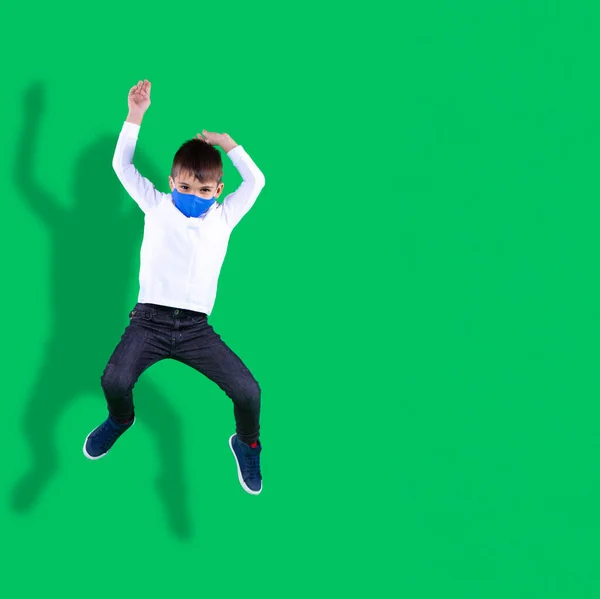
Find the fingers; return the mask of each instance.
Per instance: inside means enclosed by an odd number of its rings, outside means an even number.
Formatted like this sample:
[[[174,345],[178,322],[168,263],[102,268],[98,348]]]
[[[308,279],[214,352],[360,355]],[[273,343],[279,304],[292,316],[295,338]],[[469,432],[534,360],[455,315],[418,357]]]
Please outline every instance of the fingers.
[[[206,142],[212,145],[214,145],[216,136],[216,134],[203,130],[202,133],[203,137],[199,134],[198,133],[198,138],[202,139]]]
[[[143,97],[147,97],[150,95],[151,87],[151,82],[147,80],[141,80],[129,90],[129,95],[136,94],[140,93]]]
[[[139,90],[140,92],[142,82],[140,80],[140,82],[132,87],[129,92],[129,95],[133,95],[139,93]]]

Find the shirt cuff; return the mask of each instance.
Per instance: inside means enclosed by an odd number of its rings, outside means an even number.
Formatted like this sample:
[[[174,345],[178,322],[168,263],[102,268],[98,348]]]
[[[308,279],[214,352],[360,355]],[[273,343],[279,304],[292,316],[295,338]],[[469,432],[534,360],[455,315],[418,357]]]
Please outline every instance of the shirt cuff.
[[[124,121],[122,129],[122,133],[126,134],[130,137],[137,139],[140,129],[140,125],[126,121]]]
[[[231,158],[234,158],[245,153],[244,149],[241,145],[237,145],[237,146],[228,152],[227,151],[227,156]]]

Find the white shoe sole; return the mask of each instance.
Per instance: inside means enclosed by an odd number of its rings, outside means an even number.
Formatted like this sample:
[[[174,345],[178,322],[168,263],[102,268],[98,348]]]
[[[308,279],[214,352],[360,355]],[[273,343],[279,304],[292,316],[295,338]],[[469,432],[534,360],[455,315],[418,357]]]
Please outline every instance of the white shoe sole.
[[[87,436],[84,442],[83,448],[83,452],[86,458],[90,459],[91,460],[96,460],[100,459],[105,456],[106,456],[110,449],[106,452],[105,453],[100,455],[101,456],[92,456],[88,453],[86,449],[87,441],[92,433],[99,427],[97,427],[91,431]],[[127,430],[129,430],[135,423],[135,417],[134,420],[131,425]]]
[[[261,489],[258,491],[254,491],[249,488],[244,481],[242,475],[239,463],[237,457],[233,448],[232,442],[235,435],[234,433],[229,440],[229,445],[235,459],[237,467],[239,481],[243,489],[248,493],[254,495],[259,495],[262,491],[262,480],[261,483]]]

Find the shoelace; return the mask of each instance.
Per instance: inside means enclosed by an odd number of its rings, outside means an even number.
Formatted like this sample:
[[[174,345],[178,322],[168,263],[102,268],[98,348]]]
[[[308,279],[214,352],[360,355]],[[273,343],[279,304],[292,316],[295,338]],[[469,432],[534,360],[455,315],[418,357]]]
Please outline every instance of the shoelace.
[[[260,476],[259,461],[258,455],[245,454],[244,459],[248,479],[249,478],[257,478]]]

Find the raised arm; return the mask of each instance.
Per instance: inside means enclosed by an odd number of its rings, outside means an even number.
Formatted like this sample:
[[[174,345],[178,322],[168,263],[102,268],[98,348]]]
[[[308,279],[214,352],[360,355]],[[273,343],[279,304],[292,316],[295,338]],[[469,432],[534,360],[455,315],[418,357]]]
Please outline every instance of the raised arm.
[[[227,154],[242,177],[242,184],[233,192],[224,198],[222,205],[223,216],[230,228],[234,228],[254,204],[265,184],[265,178],[263,174],[243,148],[239,145],[227,134],[221,134],[203,131],[203,137],[198,133],[198,137],[205,140],[214,145],[220,146]]]
[[[128,96],[128,102],[129,112],[126,120],[123,124],[117,143],[112,164],[118,178],[129,194],[145,213],[158,204],[163,196],[148,179],[144,178],[133,165],[133,158],[141,124],[145,113],[150,104],[151,83],[147,81],[141,81],[130,89]]]

